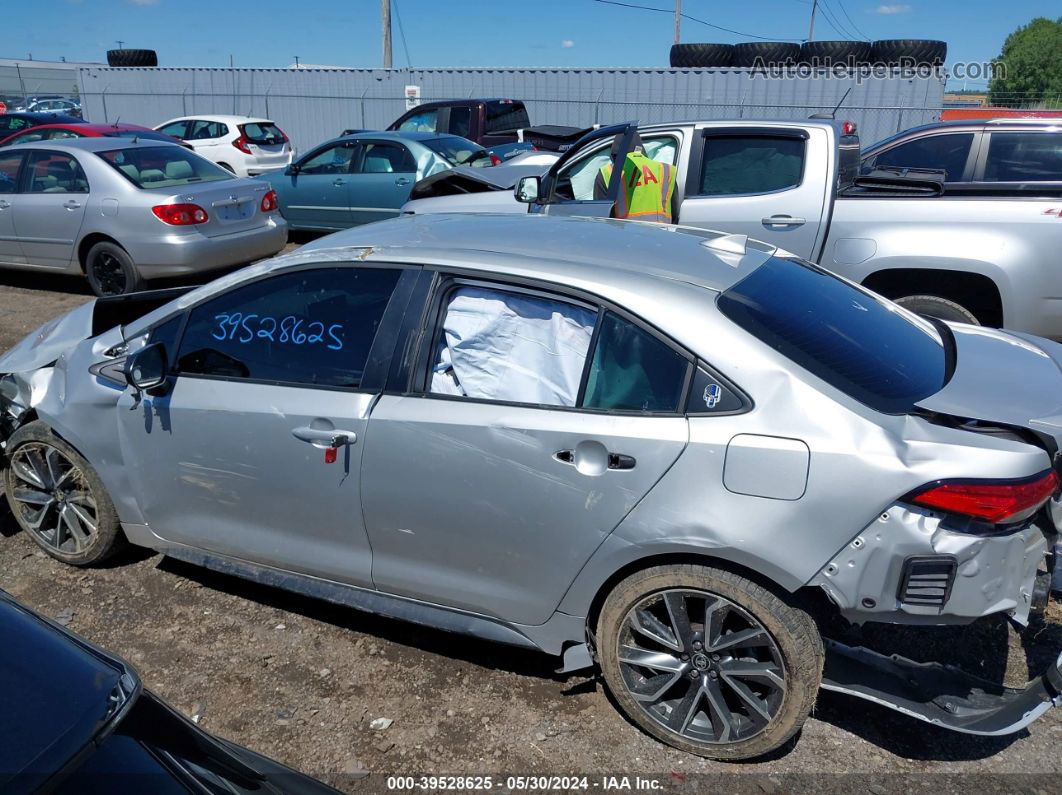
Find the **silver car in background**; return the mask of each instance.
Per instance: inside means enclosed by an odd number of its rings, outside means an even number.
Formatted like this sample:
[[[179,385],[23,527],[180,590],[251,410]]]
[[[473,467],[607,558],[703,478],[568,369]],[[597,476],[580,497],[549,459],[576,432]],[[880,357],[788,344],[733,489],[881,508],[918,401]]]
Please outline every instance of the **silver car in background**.
[[[233,177],[230,173],[179,145],[137,139],[85,138],[12,145],[0,151],[0,267],[84,274],[97,296],[114,295],[137,291],[147,279],[193,274],[241,264],[277,253],[286,243],[288,227],[278,211],[276,197],[267,184]]]
[[[801,728],[821,687],[861,697],[957,731],[990,735],[1016,732],[1049,709],[1062,692],[1058,648],[1015,688],[900,653],[905,638],[918,656],[939,648],[950,628],[993,621],[1033,624],[1046,605],[1054,545],[1062,419],[1062,345],[1029,336],[920,318],[887,300],[766,244],[697,229],[594,219],[438,214],[396,219],[341,232],[184,293],[97,300],[47,324],[0,358],[0,423],[7,499],[19,524],[50,555],[75,566],[98,563],[128,541],[186,561],[377,613],[561,656],[565,672],[599,664],[618,705],[639,727],[677,748],[719,759],[748,759],[778,749]]]

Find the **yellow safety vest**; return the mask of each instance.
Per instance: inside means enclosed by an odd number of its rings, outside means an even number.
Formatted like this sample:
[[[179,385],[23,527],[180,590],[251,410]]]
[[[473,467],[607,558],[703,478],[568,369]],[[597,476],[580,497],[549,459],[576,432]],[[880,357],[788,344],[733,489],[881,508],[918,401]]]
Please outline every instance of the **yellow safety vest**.
[[[627,155],[622,172],[624,189],[619,192],[613,217],[671,223],[671,207],[675,184],[675,169],[672,165],[654,160],[639,152],[632,152]],[[612,163],[600,168],[604,183],[608,187],[612,172]]]

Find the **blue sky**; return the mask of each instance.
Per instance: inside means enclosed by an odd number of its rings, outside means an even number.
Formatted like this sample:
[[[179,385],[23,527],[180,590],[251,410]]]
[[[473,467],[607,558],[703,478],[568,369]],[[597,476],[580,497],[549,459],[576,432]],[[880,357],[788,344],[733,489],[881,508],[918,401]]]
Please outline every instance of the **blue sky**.
[[[127,47],[156,48],[163,66],[228,66],[230,54],[237,66],[279,67],[289,65],[296,55],[305,63],[357,66],[380,66],[379,0],[128,0],[23,0],[5,5],[4,23],[0,30],[0,57],[99,61],[119,38]],[[666,66],[674,26],[670,14],[629,9],[588,0],[494,0],[395,0],[413,66]],[[949,62],[987,60],[997,55],[1006,35],[1035,16],[1057,17],[1062,11],[1058,0],[908,0],[821,0],[815,38],[850,38],[833,29],[856,31],[870,38],[936,38],[949,42]],[[733,30],[768,37],[800,39],[807,36],[811,0],[758,0],[742,3],[713,0],[683,0],[683,12]],[[684,19],[682,40],[735,42],[751,40]],[[397,23],[394,27],[394,65],[403,67],[407,61]],[[673,0],[625,0],[632,3],[669,9]]]

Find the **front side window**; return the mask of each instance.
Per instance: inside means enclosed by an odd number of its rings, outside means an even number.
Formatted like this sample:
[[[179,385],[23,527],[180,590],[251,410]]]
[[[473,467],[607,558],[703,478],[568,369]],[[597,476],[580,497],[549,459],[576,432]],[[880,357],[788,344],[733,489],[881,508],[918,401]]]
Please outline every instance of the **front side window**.
[[[133,184],[142,189],[165,188],[231,179],[233,174],[181,146],[164,144],[159,146],[129,148],[98,152],[98,156],[114,168]]]
[[[310,156],[299,164],[299,173],[309,175],[336,174],[350,174],[352,158],[356,150],[356,145],[349,143],[335,145],[325,148]]]
[[[449,109],[449,128],[448,132],[454,135],[468,138],[471,130],[471,107],[455,106]]]
[[[28,180],[26,190],[30,193],[87,193],[89,189],[88,182],[80,165],[74,157],[60,152],[35,151],[30,153],[27,160]]]
[[[412,132],[437,132],[437,124],[438,110],[432,109],[416,113],[403,120],[398,128],[399,131]]]
[[[39,141],[45,139],[48,135],[50,131],[46,130],[32,129],[18,135],[11,143],[26,143]]]
[[[49,130],[46,139],[49,140],[62,140],[83,137],[78,133],[70,130],[62,129]]]
[[[23,158],[22,152],[0,154],[0,194],[16,193],[19,171]]]
[[[683,394],[688,366],[686,359],[659,339],[614,313],[608,312],[603,318],[588,376],[583,406],[587,408],[626,411],[673,412],[678,409]]]
[[[560,172],[556,192],[561,199],[588,201],[594,199],[594,184],[600,169],[611,162],[611,139],[604,146],[582,157],[575,159]],[[678,147],[677,139],[672,136],[657,136],[644,139],[642,145],[647,156],[656,161],[674,165]]]
[[[764,135],[705,137],[698,194],[704,196],[744,195],[771,193],[796,187],[801,183],[805,153],[805,142],[802,138]]]
[[[359,388],[371,346],[400,274],[399,270],[344,267],[302,271],[275,276],[234,289],[191,310],[177,357],[177,370],[182,374],[344,388]]]
[[[158,128],[158,132],[175,137],[184,139],[186,137],[188,121],[177,121]]]
[[[1031,133],[993,132],[990,137],[984,176],[985,181],[1021,182],[1040,181],[1062,181],[1062,133]]]
[[[961,181],[974,137],[972,133],[954,133],[950,134],[928,136],[901,144],[881,153],[866,164],[870,168],[891,167],[889,168],[913,168],[945,171],[947,182]]]
[[[32,123],[24,119],[6,114],[0,114],[0,131],[5,131],[9,134],[22,129],[32,126]]]
[[[401,145],[392,143],[373,142],[364,145],[364,156],[362,160],[360,172],[368,174],[379,173],[416,173],[416,162],[408,149]]]
[[[551,298],[479,287],[461,287],[451,293],[445,307],[440,338],[435,347],[430,387],[432,393],[498,401],[554,406],[573,407],[577,405],[580,384],[597,316],[594,310]]]
[[[888,413],[909,412],[917,402],[941,390],[946,380],[946,346],[935,326],[880,297],[856,287],[816,266],[775,256],[717,298],[720,311],[733,322],[799,366],[871,408]]]

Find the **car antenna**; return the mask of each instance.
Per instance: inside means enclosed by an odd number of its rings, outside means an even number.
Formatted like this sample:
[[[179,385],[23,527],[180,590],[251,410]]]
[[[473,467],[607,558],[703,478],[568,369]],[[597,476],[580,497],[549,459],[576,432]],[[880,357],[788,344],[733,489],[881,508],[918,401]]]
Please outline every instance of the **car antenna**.
[[[827,119],[834,120],[837,112],[846,99],[853,87],[850,86],[846,91],[832,111],[828,113],[818,113],[810,115],[808,119]]]

